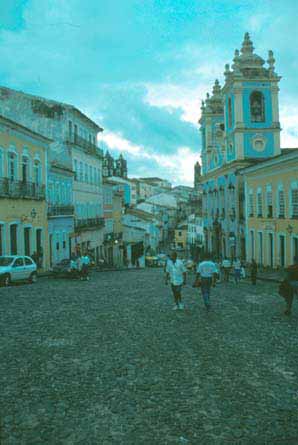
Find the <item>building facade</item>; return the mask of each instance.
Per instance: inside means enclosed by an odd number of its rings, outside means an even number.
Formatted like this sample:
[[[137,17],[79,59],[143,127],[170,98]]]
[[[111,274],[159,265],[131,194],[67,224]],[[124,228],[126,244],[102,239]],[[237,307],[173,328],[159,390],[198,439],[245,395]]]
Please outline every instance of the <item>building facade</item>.
[[[48,205],[48,211],[47,209],[48,219],[49,247],[50,268],[62,260],[70,257],[71,251],[71,238],[74,231],[74,216],[73,193],[73,182],[74,172],[70,169],[56,162],[52,161],[48,167],[47,201]]]
[[[285,267],[293,264],[298,257],[298,149],[283,150],[281,155],[245,169],[240,173],[244,177],[246,201],[246,228],[245,233],[247,258],[249,262],[254,258],[259,265],[272,268]]]
[[[243,42],[241,52],[236,49],[231,70],[228,64],[225,68],[225,85],[221,88],[218,81],[215,82],[212,95],[207,94],[207,100],[202,102],[200,123],[202,139],[202,172],[203,208],[205,235],[205,248],[217,256],[241,257],[245,259],[246,253],[244,206],[244,188],[242,176],[238,174],[241,169],[257,163],[280,154],[280,131],[278,97],[280,77],[275,73],[273,52],[269,51],[267,63],[268,67],[264,66],[265,62],[261,57],[254,53],[254,47],[247,32]]]
[[[69,170],[74,171],[73,190],[73,200],[75,205],[74,228],[71,238],[71,251],[86,249],[98,259],[103,245],[103,228],[104,224],[102,200],[102,153],[97,144],[97,134],[103,130],[99,126],[78,109],[71,105],[47,99],[6,88],[0,87],[0,108],[5,116],[47,137],[52,139],[48,155],[49,164],[48,173],[50,182],[53,175],[51,167],[53,162]],[[61,233],[69,233],[69,217],[64,220],[67,226],[58,228],[59,241],[55,240],[56,234],[51,233],[52,261],[65,255],[69,250],[67,246],[67,239],[61,238]],[[60,249],[61,241],[64,247],[62,255]],[[59,254],[56,250],[59,246]]]
[[[24,255],[29,256],[36,254],[37,262],[39,267],[45,269],[49,268],[48,228],[46,194],[47,172],[47,155],[51,141],[46,138],[11,120],[0,116],[0,255]]]

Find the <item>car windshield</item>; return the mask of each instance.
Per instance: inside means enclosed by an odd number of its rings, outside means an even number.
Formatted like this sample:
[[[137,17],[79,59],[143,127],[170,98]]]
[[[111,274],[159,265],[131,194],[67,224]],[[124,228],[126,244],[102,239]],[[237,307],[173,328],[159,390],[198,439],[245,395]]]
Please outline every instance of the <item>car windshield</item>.
[[[13,258],[11,257],[0,257],[0,267],[7,266],[11,264],[13,260]]]

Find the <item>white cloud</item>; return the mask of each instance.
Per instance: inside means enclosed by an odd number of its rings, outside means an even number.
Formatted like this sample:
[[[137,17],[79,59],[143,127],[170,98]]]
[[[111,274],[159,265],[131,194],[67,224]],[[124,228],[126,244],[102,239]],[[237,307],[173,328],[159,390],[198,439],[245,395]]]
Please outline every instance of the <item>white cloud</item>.
[[[176,184],[180,184],[193,185],[194,165],[200,158],[199,153],[195,153],[188,147],[180,147],[175,154],[167,155],[148,151],[145,147],[136,145],[121,136],[121,134],[107,131],[100,135],[100,140],[104,142],[112,152],[120,153],[121,152],[129,158],[129,164],[132,165],[134,160],[144,160],[144,164],[135,171],[133,171],[133,167],[129,169],[129,176],[144,176],[144,174],[149,176],[156,175],[156,171],[158,170],[158,174]]]
[[[281,146],[284,148],[298,148],[298,106],[294,105],[288,105],[280,107],[280,120],[282,129],[281,136]]]

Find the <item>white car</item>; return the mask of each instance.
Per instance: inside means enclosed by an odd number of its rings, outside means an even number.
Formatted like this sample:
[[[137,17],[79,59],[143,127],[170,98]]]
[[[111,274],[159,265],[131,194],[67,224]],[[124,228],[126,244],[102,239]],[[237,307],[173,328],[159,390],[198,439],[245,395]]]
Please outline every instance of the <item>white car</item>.
[[[37,279],[37,266],[31,258],[27,256],[0,256],[0,283],[7,287],[11,282],[23,281],[27,280],[31,283],[35,283]]]

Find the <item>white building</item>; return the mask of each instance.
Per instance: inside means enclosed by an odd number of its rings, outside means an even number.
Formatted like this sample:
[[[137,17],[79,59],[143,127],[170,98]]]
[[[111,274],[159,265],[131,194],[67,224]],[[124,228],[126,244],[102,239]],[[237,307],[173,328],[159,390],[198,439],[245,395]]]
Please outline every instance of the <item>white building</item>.
[[[74,233],[69,233],[67,227],[56,224],[51,235],[52,251],[56,248],[57,240],[63,239],[65,231],[70,239],[71,250],[78,249],[90,249],[98,259],[103,242],[103,229],[104,225],[102,199],[102,152],[97,146],[97,134],[103,130],[99,126],[78,109],[71,105],[9,89],[0,87],[1,114],[53,140],[49,152],[48,176],[50,172],[50,166],[54,162],[75,172],[73,184],[73,199],[75,207],[74,222]],[[61,209],[68,208],[62,205]],[[60,217],[69,215],[60,214]],[[51,200],[55,200],[54,195]]]

